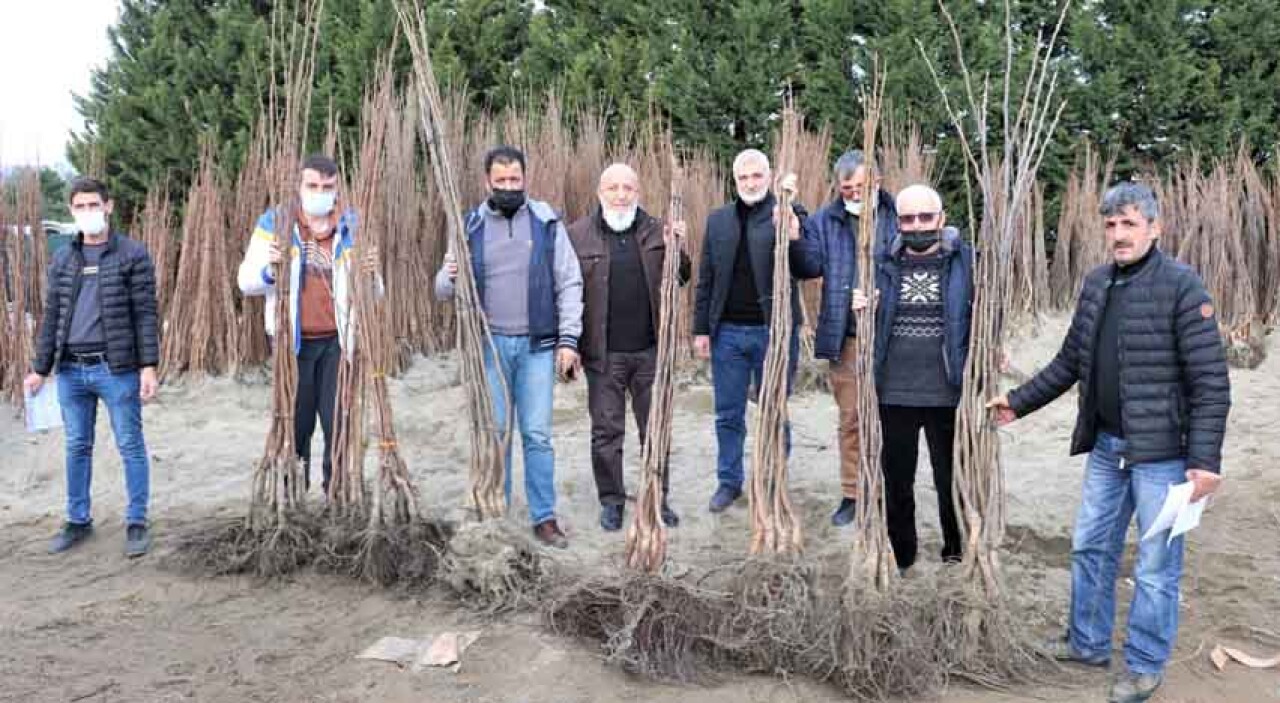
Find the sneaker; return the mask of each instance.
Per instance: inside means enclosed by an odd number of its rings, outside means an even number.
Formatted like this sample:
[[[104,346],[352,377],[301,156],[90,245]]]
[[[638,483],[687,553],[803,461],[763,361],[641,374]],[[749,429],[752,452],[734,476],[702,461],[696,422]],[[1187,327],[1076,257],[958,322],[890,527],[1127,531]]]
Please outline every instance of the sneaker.
[[[840,527],[846,526],[852,523],[856,514],[856,500],[848,497],[842,499],[837,509],[833,514],[831,520],[833,526]]]
[[[664,524],[667,528],[673,528],[679,526],[679,516],[672,510],[665,500],[661,506],[661,517]]]
[[[709,510],[713,513],[718,513],[722,512],[732,505],[741,495],[741,489],[721,485],[716,491],[711,498],[709,505]]]
[[[553,518],[536,525],[533,530],[535,536],[539,541],[545,545],[565,550],[568,546],[567,538],[558,526],[557,521]]]
[[[151,536],[148,527],[144,524],[129,524],[126,529],[126,535],[124,551],[125,555],[131,558],[141,557],[147,553],[151,545]]]
[[[48,553],[55,554],[64,552],[78,545],[92,535],[93,530],[92,523],[73,523],[67,522],[53,539],[48,548]]]
[[[1070,643],[1067,637],[1052,639],[1041,647],[1047,655],[1056,661],[1063,662],[1070,662],[1092,667],[1105,668],[1110,667],[1110,656],[1094,657],[1088,657],[1078,652]]]
[[[1114,681],[1108,699],[1108,703],[1141,703],[1151,698],[1162,682],[1162,674],[1140,674],[1132,672],[1125,672]]]
[[[624,513],[624,506],[608,504],[601,506],[600,521],[600,525],[603,530],[607,532],[614,532],[620,530],[622,526]]]

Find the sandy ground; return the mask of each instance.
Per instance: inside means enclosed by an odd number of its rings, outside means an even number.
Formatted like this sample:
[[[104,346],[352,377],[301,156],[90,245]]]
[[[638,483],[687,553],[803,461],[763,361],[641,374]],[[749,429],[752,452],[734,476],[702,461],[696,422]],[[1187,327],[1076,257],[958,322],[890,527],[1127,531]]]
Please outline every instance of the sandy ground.
[[[43,552],[60,521],[63,498],[61,433],[30,436],[9,410],[0,417],[0,701],[515,701],[694,701],[707,703],[842,700],[831,687],[766,677],[729,677],[711,686],[670,686],[640,680],[605,666],[592,645],[547,635],[533,614],[486,620],[448,601],[406,597],[311,573],[267,585],[242,578],[196,580],[165,569],[162,559],[176,533],[211,515],[239,515],[246,507],[251,467],[261,450],[270,400],[266,384],[215,379],[171,384],[145,412],[152,466],[155,554],[133,562],[122,557],[122,473],[104,414],[99,420],[94,507],[98,533],[86,546],[57,558]],[[1219,641],[1267,654],[1279,646],[1280,604],[1280,483],[1266,473],[1280,464],[1280,346],[1272,337],[1268,361],[1253,371],[1233,371],[1234,401],[1225,459],[1226,483],[1188,545],[1180,643],[1159,701],[1280,701],[1280,670],[1214,672],[1206,653]],[[1010,523],[1007,561],[1059,625],[1067,598],[1069,535],[1078,499],[1082,459],[1066,457],[1075,404],[1071,394],[1005,433]],[[464,494],[467,441],[459,416],[465,400],[450,359],[422,359],[393,389],[402,446],[432,515],[458,518]],[[715,450],[710,387],[695,383],[678,389],[673,462],[673,504],[684,520],[672,534],[671,556],[676,568],[716,563],[744,553],[748,535],[746,507],[740,504],[718,518],[704,509],[714,485]],[[850,532],[832,529],[827,519],[838,498],[836,411],[830,396],[813,392],[794,399],[793,496],[805,519],[809,554],[829,569],[842,569],[850,547]],[[559,509],[573,544],[561,557],[583,571],[617,566],[622,536],[600,532],[590,466],[585,386],[557,389],[555,436]],[[475,628],[485,630],[459,672],[412,673],[352,657],[376,638]],[[1080,671],[1071,687],[996,693],[955,687],[941,697],[949,703],[1104,700],[1106,675]],[[1049,319],[1011,348],[1015,369],[1031,373],[1057,350],[1065,320]],[[924,539],[920,569],[935,568],[939,546],[934,496],[923,447],[917,506]],[[632,436],[627,447],[632,482],[638,454]],[[518,489],[513,515],[524,519],[524,503]],[[1120,601],[1127,604],[1132,583],[1120,584]]]

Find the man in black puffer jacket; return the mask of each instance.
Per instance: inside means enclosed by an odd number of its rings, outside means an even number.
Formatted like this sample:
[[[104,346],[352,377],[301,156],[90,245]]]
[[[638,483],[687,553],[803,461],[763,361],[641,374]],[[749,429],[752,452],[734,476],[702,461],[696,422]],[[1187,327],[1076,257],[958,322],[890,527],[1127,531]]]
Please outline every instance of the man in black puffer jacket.
[[[1072,442],[1072,454],[1090,452],[1072,547],[1072,594],[1069,631],[1065,639],[1051,643],[1051,651],[1061,659],[1105,667],[1110,663],[1116,581],[1128,526],[1136,511],[1139,533],[1144,536],[1160,512],[1170,485],[1192,481],[1194,502],[1214,492],[1220,483],[1220,459],[1230,401],[1228,370],[1212,302],[1196,272],[1165,255],[1154,245],[1160,233],[1157,199],[1147,186],[1126,182],[1110,189],[1103,198],[1101,212],[1114,262],[1094,270],[1085,279],[1070,329],[1059,353],[1048,366],[1020,388],[990,402],[1001,425],[1036,411],[1078,383],[1079,412]],[[1131,606],[1125,650],[1126,672],[1115,681],[1110,700],[1127,703],[1147,700],[1159,686],[1176,638],[1184,537],[1170,539],[1167,530],[1139,543],[1133,602]]]
[[[156,367],[160,359],[154,267],[147,251],[139,242],[109,231],[108,220],[113,205],[105,185],[93,179],[83,177],[71,183],[70,208],[81,234],[56,254],[49,268],[44,316],[37,336],[33,369],[23,383],[30,394],[38,392],[55,368],[58,375],[57,391],[65,428],[67,500],[67,521],[50,546],[50,553],[60,553],[75,546],[91,535],[90,492],[95,423],[99,398],[106,406],[124,467],[128,498],[125,551],[128,556],[142,556],[151,544],[146,518],[149,498],[149,463],[143,435],[141,403],[153,397],[157,388]]]

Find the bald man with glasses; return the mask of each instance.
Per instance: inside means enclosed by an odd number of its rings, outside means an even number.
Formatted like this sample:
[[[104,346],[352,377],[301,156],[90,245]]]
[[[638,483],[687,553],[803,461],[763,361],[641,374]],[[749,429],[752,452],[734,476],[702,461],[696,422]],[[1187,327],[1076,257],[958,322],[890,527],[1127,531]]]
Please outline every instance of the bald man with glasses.
[[[931,461],[943,540],[941,560],[956,563],[961,556],[961,540],[952,493],[954,430],[969,340],[973,291],[973,251],[955,228],[945,226],[946,217],[939,194],[926,185],[913,185],[901,190],[896,199],[898,232],[887,248],[877,253],[876,284],[880,298],[875,345],[875,372],[883,437],[882,466],[884,474],[889,535],[899,569],[904,572],[915,563],[918,545],[915,517],[914,485],[920,431],[924,431]],[[866,306],[866,294],[855,290],[852,305],[856,309]]]

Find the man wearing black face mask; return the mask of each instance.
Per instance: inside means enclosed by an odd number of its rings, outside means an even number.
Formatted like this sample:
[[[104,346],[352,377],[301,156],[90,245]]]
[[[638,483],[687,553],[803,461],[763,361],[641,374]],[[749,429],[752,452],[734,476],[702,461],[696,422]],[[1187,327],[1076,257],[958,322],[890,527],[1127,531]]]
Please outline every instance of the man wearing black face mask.
[[[945,227],[945,215],[938,192],[921,184],[902,189],[896,200],[899,232],[887,249],[877,255],[876,280],[881,302],[877,312],[876,379],[883,436],[882,465],[885,477],[886,507],[890,539],[899,568],[904,571],[914,563],[918,547],[915,520],[914,485],[920,429],[925,431],[937,494],[943,545],[941,555],[944,563],[960,560],[961,542],[952,490],[952,460],[956,410],[958,406],[969,339],[973,290],[973,253],[955,228]],[[853,304],[860,308],[867,302],[859,290]]]
[[[498,426],[506,427],[508,393],[521,436],[527,502],[535,536],[546,545],[565,548],[568,542],[555,517],[554,455],[550,437],[555,376],[571,377],[579,366],[578,341],[582,331],[583,289],[580,265],[560,216],[546,203],[525,197],[525,156],[516,148],[500,145],[486,154],[485,169],[490,198],[465,216],[471,258],[470,265],[498,355],[486,350],[485,365]],[[452,299],[458,262],[451,251],[435,281],[437,299]],[[507,468],[506,495],[510,501],[511,444],[504,461]]]

